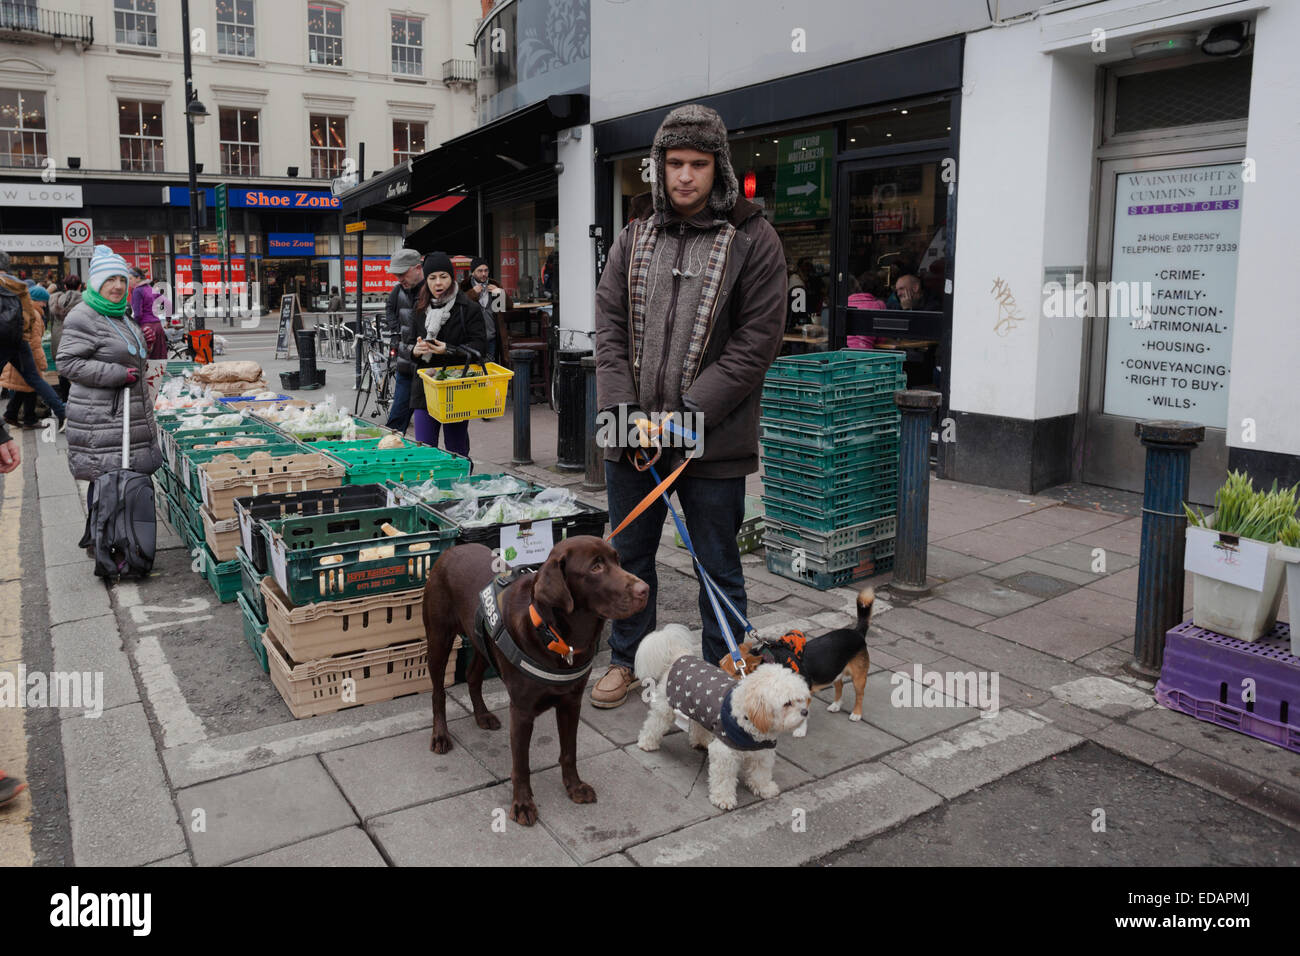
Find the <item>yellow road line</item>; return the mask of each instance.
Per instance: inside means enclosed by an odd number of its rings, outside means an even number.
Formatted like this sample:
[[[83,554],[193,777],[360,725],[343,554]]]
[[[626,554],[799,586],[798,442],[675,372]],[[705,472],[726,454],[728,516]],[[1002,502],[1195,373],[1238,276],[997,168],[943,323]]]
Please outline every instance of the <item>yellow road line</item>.
[[[0,501],[0,554],[8,557],[5,573],[7,580],[0,584],[0,670],[16,675],[21,656],[21,579],[23,571],[19,549],[24,482],[21,468],[1,478],[3,497]],[[34,860],[31,843],[31,800],[29,791],[25,791],[6,807],[0,809],[0,866],[31,866]],[[24,711],[21,707],[0,707],[0,768],[9,776],[27,780],[27,752]]]

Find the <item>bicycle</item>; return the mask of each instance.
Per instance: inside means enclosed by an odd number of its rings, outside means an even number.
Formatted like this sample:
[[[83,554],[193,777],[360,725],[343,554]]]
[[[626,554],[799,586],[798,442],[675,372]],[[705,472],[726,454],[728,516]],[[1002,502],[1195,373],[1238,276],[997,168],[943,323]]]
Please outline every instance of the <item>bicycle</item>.
[[[377,328],[372,331],[369,321],[363,325],[364,333],[358,346],[363,349],[361,383],[357,392],[355,411],[356,417],[364,417],[366,408],[369,403],[371,392],[375,393],[375,410],[369,417],[377,418],[383,415],[386,421],[394,397],[395,383],[394,350],[384,341]]]

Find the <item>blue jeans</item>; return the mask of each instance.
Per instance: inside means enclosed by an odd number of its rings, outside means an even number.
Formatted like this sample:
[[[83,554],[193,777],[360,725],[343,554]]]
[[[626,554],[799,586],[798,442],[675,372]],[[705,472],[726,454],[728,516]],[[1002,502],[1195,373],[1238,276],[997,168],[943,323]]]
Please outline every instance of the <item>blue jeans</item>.
[[[409,401],[413,377],[396,374],[395,379],[394,396],[390,406],[390,412],[386,423],[388,427],[402,434],[408,429],[412,416]]]
[[[29,344],[25,341],[15,346],[6,348],[0,347],[0,371],[6,364],[13,364],[18,370],[24,380],[46,403],[55,416],[61,420],[66,416],[65,407],[51,385],[45,381],[38,370]]]
[[[678,507],[699,558],[708,573],[743,615],[748,613],[743,571],[736,539],[744,519],[745,478],[741,477],[720,479],[690,477],[690,465],[671,487],[678,500]],[[651,591],[645,608],[634,617],[612,622],[610,641],[613,664],[631,667],[641,638],[656,629],[657,578],[656,557],[668,510],[661,497],[612,540],[623,568],[645,581]],[[648,471],[639,473],[625,458],[616,463],[605,462],[610,525],[614,528],[657,484]],[[715,663],[728,653],[704,585],[700,582],[699,609],[703,626],[703,657]],[[724,607],[722,612],[734,638],[741,630]],[[668,470],[655,466],[661,478],[666,477]]]

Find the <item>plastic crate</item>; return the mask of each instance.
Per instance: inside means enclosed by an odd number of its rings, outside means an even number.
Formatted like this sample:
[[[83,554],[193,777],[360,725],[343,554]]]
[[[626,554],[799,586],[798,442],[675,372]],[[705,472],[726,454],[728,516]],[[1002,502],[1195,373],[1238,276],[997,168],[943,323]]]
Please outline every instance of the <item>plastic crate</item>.
[[[267,650],[271,679],[295,718],[303,718],[432,690],[427,658],[427,643],[423,640],[328,659],[296,663],[285,654],[268,631],[263,640]],[[453,682],[459,642],[459,637],[449,657],[446,672],[440,676],[446,686]],[[345,703],[342,692],[344,680],[351,680],[352,698]]]
[[[842,529],[881,518],[895,516],[897,507],[897,492],[870,501],[853,503],[837,509],[809,507],[764,495],[765,512],[768,517],[815,531],[826,532]]]
[[[767,549],[792,553],[796,551],[802,552],[809,564],[824,572],[837,572],[862,567],[894,554],[896,539],[894,535],[883,536],[874,542],[866,542],[837,549],[824,549],[811,547],[796,539],[787,538],[770,530],[766,530],[763,536],[763,545]]]
[[[565,516],[531,522],[519,522],[520,528],[528,528],[549,520],[552,527],[552,541],[557,542],[568,537],[578,535],[602,536],[608,520],[608,512],[594,508],[579,501],[574,501],[580,512]],[[502,523],[478,527],[466,528],[458,525],[458,543],[481,543],[494,550],[500,546],[500,530],[515,523]],[[455,523],[445,516],[445,512],[457,506],[459,502],[452,501],[428,505],[427,509],[450,523]]]
[[[890,469],[896,469],[898,463],[899,435],[895,432],[887,432],[874,439],[840,448],[816,449],[771,438],[760,441],[760,453],[764,463],[799,469],[810,476],[836,476],[845,471],[866,475],[878,474]]]
[[[760,420],[780,423],[794,423],[822,429],[839,425],[860,423],[865,421],[878,422],[886,420],[896,424],[900,419],[900,412],[893,398],[894,388],[886,394],[854,397],[816,402],[803,402],[771,399],[764,397],[760,404]]]
[[[199,465],[210,462],[223,455],[232,455],[235,459],[244,460],[259,453],[274,457],[308,454],[307,446],[273,435],[263,436],[268,439],[267,443],[258,445],[225,446],[210,448],[197,447],[178,452],[181,467],[177,468],[177,474],[192,497],[198,497],[201,492]]]
[[[236,549],[236,558],[240,565],[241,595],[258,617],[265,621],[267,612],[261,586],[262,578],[266,575],[255,567],[247,554],[241,546]]]
[[[762,458],[764,482],[771,479],[784,484],[793,486],[806,493],[817,495],[828,494],[857,486],[862,483],[885,479],[897,480],[898,464],[895,458],[876,459],[873,463],[826,470]]]
[[[177,484],[174,474],[170,468],[163,464],[153,473],[154,481],[163,492],[168,495],[172,495],[176,494]]]
[[[269,668],[267,652],[262,640],[267,628],[265,619],[259,617],[243,593],[239,593],[237,599],[243,618],[244,638],[256,656],[263,671],[269,673]]]
[[[390,505],[429,505],[464,500],[459,496],[452,496],[435,499],[425,499],[415,495],[415,489],[423,482],[415,482],[407,484],[389,480],[384,483]],[[453,484],[466,483],[474,487],[506,476],[498,473],[484,473],[453,479],[440,479],[435,482],[436,487],[449,490]],[[540,485],[517,478],[524,487],[519,491],[506,494],[535,494],[547,489],[546,486]]]
[[[241,437],[258,437],[281,441],[281,437],[270,426],[249,420],[239,425],[226,427],[175,429],[168,432],[165,453],[168,459],[168,465],[176,472],[180,472],[180,461],[182,454],[198,445],[213,444],[225,439]]]
[[[765,558],[768,571],[823,591],[843,586],[893,570],[892,538],[886,555],[877,554],[884,546],[867,546],[862,557],[857,565],[849,569],[833,570],[807,553],[796,555],[796,551],[765,545]]]
[[[799,383],[806,386],[824,387],[850,381],[883,380],[895,380],[901,371],[904,358],[903,353],[891,351],[837,350],[782,357],[773,362],[765,376],[767,382],[782,384]]]
[[[495,363],[489,362],[479,367],[486,373],[465,378],[435,379],[433,371],[426,369],[417,369],[425,394],[428,414],[440,423],[453,423],[476,418],[494,418],[503,415],[509,385],[514,372]]]
[[[240,527],[241,545],[255,570],[262,574],[268,573],[269,567],[263,521],[300,515],[309,516],[382,508],[390,504],[385,489],[378,485],[347,485],[338,487],[301,492],[288,492],[236,498],[234,505]]]
[[[425,636],[422,608],[424,588],[376,594],[349,600],[321,602],[298,606],[289,601],[271,575],[262,579],[260,587],[268,628],[279,645],[292,660],[312,660],[386,647],[393,644],[419,640]]]
[[[1300,753],[1300,658],[1290,654],[1290,627],[1280,621],[1257,641],[1244,641],[1201,628],[1187,621],[1166,632],[1163,669],[1156,687],[1156,698],[1161,705]],[[1254,701],[1242,701],[1243,680],[1254,681]]]
[[[269,405],[289,401],[291,400],[291,396],[284,394],[276,394],[273,398],[265,399],[257,399],[251,395],[221,397],[216,400],[223,405],[228,405],[238,403],[242,405]]]
[[[772,500],[825,515],[837,514],[857,506],[872,505],[884,498],[897,495],[898,483],[896,475],[885,475],[838,490],[821,491],[779,481],[772,477],[765,477],[763,481],[763,496],[765,500]]]
[[[746,495],[744,518],[736,539],[740,554],[747,554],[761,546],[764,527],[764,518],[762,500],[757,496]],[[685,543],[680,532],[674,531],[675,546],[685,549]]]
[[[373,593],[403,590],[422,586],[435,560],[456,541],[457,528],[449,521],[425,509],[414,507],[387,507],[339,514],[289,517],[264,522],[271,574],[294,605],[348,599]],[[380,529],[386,522],[402,533],[390,538]]]
[[[767,515],[765,519],[765,533],[776,535],[788,542],[790,547],[804,547],[808,552],[819,556],[826,557],[845,549],[895,538],[897,530],[897,517],[892,515],[826,532],[809,529],[797,524],[785,522]]]
[[[241,586],[239,561],[233,559],[219,563],[204,542],[195,545],[203,549],[203,569],[206,578],[221,603],[230,603],[236,600]]]
[[[766,419],[759,419],[760,436],[763,441],[774,441],[797,447],[818,450],[842,449],[897,437],[899,433],[899,422],[895,416],[887,420],[861,422],[834,426],[822,430],[787,422],[776,422]]]
[[[768,377],[764,380],[761,393],[761,401],[767,403],[821,404],[831,402],[872,399],[893,404],[895,391],[906,388],[906,376],[901,370],[892,374],[877,374],[856,378],[848,378],[828,383]]]
[[[191,361],[168,361],[166,364],[166,375],[169,377],[184,376],[195,369],[199,367],[198,363]]]
[[[385,449],[371,448],[344,450],[322,449],[344,463],[348,470],[345,484],[382,484],[389,480],[402,483],[416,483],[429,479],[452,479],[468,476],[472,470],[470,459],[437,448],[417,445],[401,448]]]
[[[382,425],[353,416],[351,420],[355,430],[354,438],[345,441],[342,436],[344,429],[341,424],[335,428],[302,433],[292,432],[276,426],[277,430],[288,437],[306,443],[337,442],[351,443],[355,441],[374,440],[363,447],[373,447],[381,438],[397,433]]]
[[[198,465],[202,499],[216,518],[237,518],[233,502],[238,498],[252,495],[320,490],[341,487],[346,468],[331,456],[312,452],[309,446],[303,446],[301,454],[279,455],[265,458],[254,455],[234,462],[212,461]]]

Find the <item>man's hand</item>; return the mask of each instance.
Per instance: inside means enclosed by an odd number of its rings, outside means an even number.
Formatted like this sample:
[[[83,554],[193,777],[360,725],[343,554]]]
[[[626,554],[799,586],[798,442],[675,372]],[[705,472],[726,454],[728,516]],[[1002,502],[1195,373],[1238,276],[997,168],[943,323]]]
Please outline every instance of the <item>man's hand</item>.
[[[18,446],[12,439],[0,445],[0,474],[6,474],[15,470],[21,463],[21,454]]]

